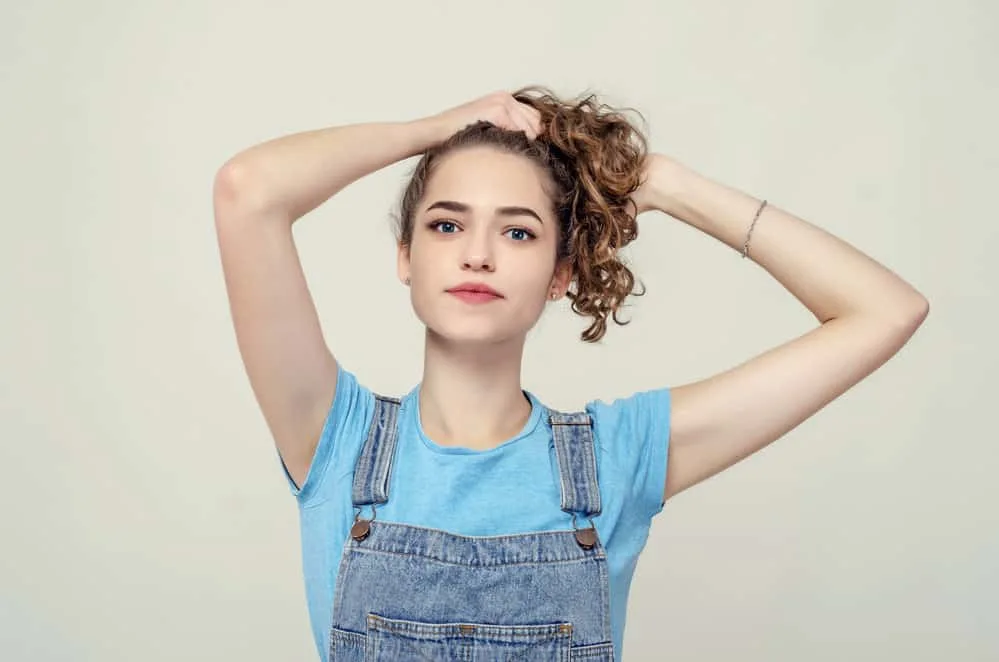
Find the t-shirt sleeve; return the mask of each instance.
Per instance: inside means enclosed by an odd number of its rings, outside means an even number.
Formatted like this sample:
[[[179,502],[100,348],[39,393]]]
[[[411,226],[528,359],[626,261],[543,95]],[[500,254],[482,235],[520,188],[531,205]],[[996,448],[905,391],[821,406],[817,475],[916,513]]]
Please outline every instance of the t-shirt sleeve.
[[[294,482],[282,460],[281,466],[291,492],[302,505],[321,499],[324,489],[330,486],[331,481],[326,478],[332,473],[352,474],[353,466],[365,438],[374,406],[374,395],[369,389],[359,383],[354,374],[345,369],[338,361],[337,383],[334,397],[325,421],[305,480],[300,487]]]
[[[625,508],[633,507],[650,518],[662,511],[667,468],[671,406],[671,391],[667,388],[638,392],[630,397],[617,399],[608,404],[598,400],[587,404],[586,410],[594,420],[594,434],[598,452],[598,469],[602,492],[609,491],[622,496]]]

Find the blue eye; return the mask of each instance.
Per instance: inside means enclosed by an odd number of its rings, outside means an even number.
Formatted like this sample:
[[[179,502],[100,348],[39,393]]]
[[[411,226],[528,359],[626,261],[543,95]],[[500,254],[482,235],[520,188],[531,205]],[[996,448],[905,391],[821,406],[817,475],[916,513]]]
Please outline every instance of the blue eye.
[[[453,233],[457,231],[457,226],[455,222],[444,220],[434,221],[429,224],[429,227],[441,233]]]
[[[523,241],[536,238],[534,234],[523,228],[512,228],[506,232],[509,233],[513,233],[511,237],[517,241]]]

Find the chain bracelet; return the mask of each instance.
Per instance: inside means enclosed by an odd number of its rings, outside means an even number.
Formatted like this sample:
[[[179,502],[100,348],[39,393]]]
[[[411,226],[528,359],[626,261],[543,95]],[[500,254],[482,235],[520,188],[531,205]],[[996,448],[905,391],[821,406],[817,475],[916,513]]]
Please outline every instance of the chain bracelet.
[[[744,258],[748,257],[751,237],[756,224],[763,210],[767,206],[768,202],[764,199],[756,212],[756,213],[749,228],[743,248],[741,252],[741,257]]]

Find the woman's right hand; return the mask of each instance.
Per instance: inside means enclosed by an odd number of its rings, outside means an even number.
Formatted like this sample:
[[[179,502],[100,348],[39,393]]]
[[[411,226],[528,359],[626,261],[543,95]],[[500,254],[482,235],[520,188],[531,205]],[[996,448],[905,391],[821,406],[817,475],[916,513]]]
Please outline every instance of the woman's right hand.
[[[508,92],[498,91],[426,118],[420,121],[433,127],[435,135],[441,142],[466,127],[479,121],[487,121],[503,129],[514,131],[523,131],[529,139],[533,140],[542,132],[540,113],[529,105],[519,102]]]

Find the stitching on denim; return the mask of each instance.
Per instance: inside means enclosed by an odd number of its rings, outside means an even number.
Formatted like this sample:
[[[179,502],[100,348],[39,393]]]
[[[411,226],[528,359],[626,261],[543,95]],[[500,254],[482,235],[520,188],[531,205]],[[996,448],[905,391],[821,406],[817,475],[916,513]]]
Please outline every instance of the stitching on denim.
[[[382,556],[412,558],[417,555],[422,561],[437,563],[443,565],[471,568],[492,569],[499,569],[511,567],[583,564],[595,561],[607,561],[604,553],[594,553],[588,556],[569,559],[550,559],[510,562],[486,563],[478,563],[474,564],[451,561],[415,553],[411,551],[401,552],[395,552],[376,549],[365,549],[357,547],[350,549],[352,552]]]
[[[549,537],[555,535],[563,535],[569,533],[573,533],[573,529],[563,529],[548,531],[533,531],[520,533],[477,536],[457,534],[447,530],[411,524],[381,520],[377,520],[375,524],[380,527],[390,526],[395,527],[403,527],[420,531],[439,533],[451,537],[472,542],[480,542],[504,540],[518,541],[518,539],[537,537]]]
[[[388,498],[387,490],[388,470],[394,450],[394,444],[396,431],[394,412],[397,406],[386,400],[380,398],[381,408],[378,429],[378,439],[377,452],[373,466],[370,487],[370,497],[374,503],[386,503]]]
[[[604,660],[614,660],[613,653],[613,642],[603,642],[595,644],[590,644],[583,646],[573,647],[571,650],[571,660],[585,660],[589,659]]]
[[[572,510],[573,503],[571,501],[568,493],[568,489],[572,484],[572,475],[567,475],[569,471],[567,458],[565,456],[566,451],[564,438],[567,432],[562,424],[563,417],[559,412],[551,411],[550,416],[554,445],[556,453],[556,461],[559,471],[561,508],[564,510]]]
[[[375,394],[375,407],[364,444],[355,466],[352,488],[352,502],[354,506],[385,503],[388,498],[388,477],[392,467],[397,435],[397,415],[400,404],[399,399]]]
[[[609,569],[606,563],[598,564],[598,571],[600,578],[601,603],[607,607],[602,610],[603,614],[603,627],[602,638],[608,639],[612,639],[612,629],[610,619],[610,590]]]
[[[600,496],[595,456],[595,446],[592,419],[586,412],[564,413],[549,409],[549,414],[560,477],[562,502],[562,509],[568,512],[579,512],[590,518],[600,514],[602,506]],[[581,465],[578,472],[575,466],[577,462]]]
[[[465,640],[515,644],[532,643],[567,643],[571,641],[571,632],[563,628],[568,622],[563,621],[554,623],[503,625],[481,623],[474,621],[452,621],[441,623],[436,623],[399,619],[392,619],[370,611],[367,618],[368,631],[372,632],[432,641]],[[473,632],[464,632],[464,627],[473,627]]]
[[[354,505],[364,504],[366,497],[366,487],[369,479],[370,467],[372,460],[372,446],[375,442],[375,437],[378,424],[380,408],[380,401],[377,397],[364,444],[355,465],[352,489],[352,501]]]
[[[591,492],[588,501],[593,510],[592,516],[599,515],[602,509],[597,472],[595,446],[593,438],[592,423],[581,430],[582,441],[582,445],[585,450],[583,458],[587,475],[586,486],[587,491]]]
[[[343,582],[346,578],[350,568],[350,555],[348,547],[349,540],[345,544],[338,568],[334,591],[334,598],[331,613],[331,620],[330,627],[331,637],[333,631],[342,621],[343,598],[344,592]]]
[[[591,550],[584,550],[578,547],[574,537],[570,540],[567,535],[575,533],[571,530],[542,531],[496,536],[464,536],[439,529],[429,528],[395,522],[373,521],[371,524],[373,537],[379,529],[391,527],[395,529],[413,529],[416,533],[431,532],[459,540],[458,544],[487,544],[502,540],[518,543],[523,539],[534,538],[541,544],[548,544],[550,538],[563,538],[565,542],[565,550],[571,550],[573,557],[564,560],[581,560],[593,558],[606,558],[606,550],[598,534],[596,544]],[[349,538],[346,543],[352,549],[370,552],[396,553],[404,555],[414,555],[410,544],[405,552],[393,552],[378,548],[378,542],[373,543],[353,545]],[[426,550],[421,546],[419,556],[423,558],[437,558],[428,556]],[[403,535],[408,538],[409,532],[404,531]],[[381,533],[382,537],[393,534]]]

